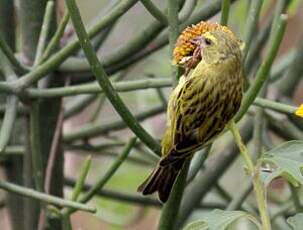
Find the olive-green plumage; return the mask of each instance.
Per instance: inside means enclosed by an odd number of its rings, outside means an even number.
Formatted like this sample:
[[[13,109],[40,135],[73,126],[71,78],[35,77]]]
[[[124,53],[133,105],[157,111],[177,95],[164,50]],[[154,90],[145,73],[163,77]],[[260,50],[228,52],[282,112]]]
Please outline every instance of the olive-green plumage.
[[[238,110],[240,106],[243,92],[243,70],[240,43],[238,39],[234,36],[221,30],[208,32],[199,38],[200,42],[201,60],[195,68],[188,74],[182,77],[170,96],[167,114],[167,128],[162,141],[162,157],[156,168],[142,185],[137,189],[145,195],[158,191],[159,197],[162,202],[166,201],[176,178],[183,165],[185,159],[212,141],[216,136],[222,132],[226,125],[232,118]]]

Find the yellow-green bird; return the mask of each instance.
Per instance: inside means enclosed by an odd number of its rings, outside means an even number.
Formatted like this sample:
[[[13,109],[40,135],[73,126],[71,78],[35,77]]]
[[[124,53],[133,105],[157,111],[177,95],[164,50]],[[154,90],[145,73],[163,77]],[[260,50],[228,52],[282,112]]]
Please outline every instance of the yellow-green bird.
[[[150,175],[138,189],[144,195],[151,194],[157,191],[160,199],[163,203],[167,201],[173,185],[186,159],[190,157],[198,150],[210,143],[216,136],[222,132],[226,125],[233,117],[240,107],[243,91],[243,68],[242,61],[241,44],[235,35],[229,31],[218,28],[195,38],[194,42],[197,46],[201,61],[185,76],[181,77],[177,86],[173,91],[169,99],[167,115],[167,127],[161,145],[162,156],[157,166]]]

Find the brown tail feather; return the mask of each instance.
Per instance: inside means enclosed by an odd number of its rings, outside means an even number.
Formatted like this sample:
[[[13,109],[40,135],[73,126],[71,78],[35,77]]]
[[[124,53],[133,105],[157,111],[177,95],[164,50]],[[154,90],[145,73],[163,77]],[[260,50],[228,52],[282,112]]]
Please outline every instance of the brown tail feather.
[[[184,159],[181,159],[174,163],[175,164],[170,164],[163,166],[158,165],[144,182],[138,187],[138,191],[145,195],[151,194],[157,191],[158,191],[159,199],[164,203],[166,202],[168,198],[174,183],[184,163]]]

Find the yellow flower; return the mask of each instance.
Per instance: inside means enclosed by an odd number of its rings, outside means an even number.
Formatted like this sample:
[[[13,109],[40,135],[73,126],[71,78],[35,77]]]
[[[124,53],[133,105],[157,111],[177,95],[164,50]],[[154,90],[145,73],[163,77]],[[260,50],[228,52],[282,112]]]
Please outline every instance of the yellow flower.
[[[295,114],[296,115],[303,118],[303,104],[302,103],[296,111]]]

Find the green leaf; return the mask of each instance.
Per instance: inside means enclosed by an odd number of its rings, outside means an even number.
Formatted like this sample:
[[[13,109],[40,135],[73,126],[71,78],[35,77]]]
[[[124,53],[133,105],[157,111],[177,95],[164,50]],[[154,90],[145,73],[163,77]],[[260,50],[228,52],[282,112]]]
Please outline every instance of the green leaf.
[[[288,218],[287,220],[288,224],[292,227],[293,230],[301,230],[303,225],[303,213],[299,213],[294,216]]]
[[[223,230],[227,229],[228,226],[237,220],[244,217],[248,219],[254,223],[260,230],[262,228],[261,227],[258,221],[251,215],[245,212],[241,211],[226,211],[217,209],[213,211],[205,214],[201,219],[201,220],[191,223],[184,228],[184,230]]]
[[[303,177],[302,173],[303,163],[303,141],[295,140],[296,141],[291,141],[284,143],[264,154],[260,160],[262,162],[271,164],[273,167],[273,171],[262,175],[265,185],[267,185],[274,179],[280,176],[284,177],[284,178],[290,182],[295,186],[303,185]]]

